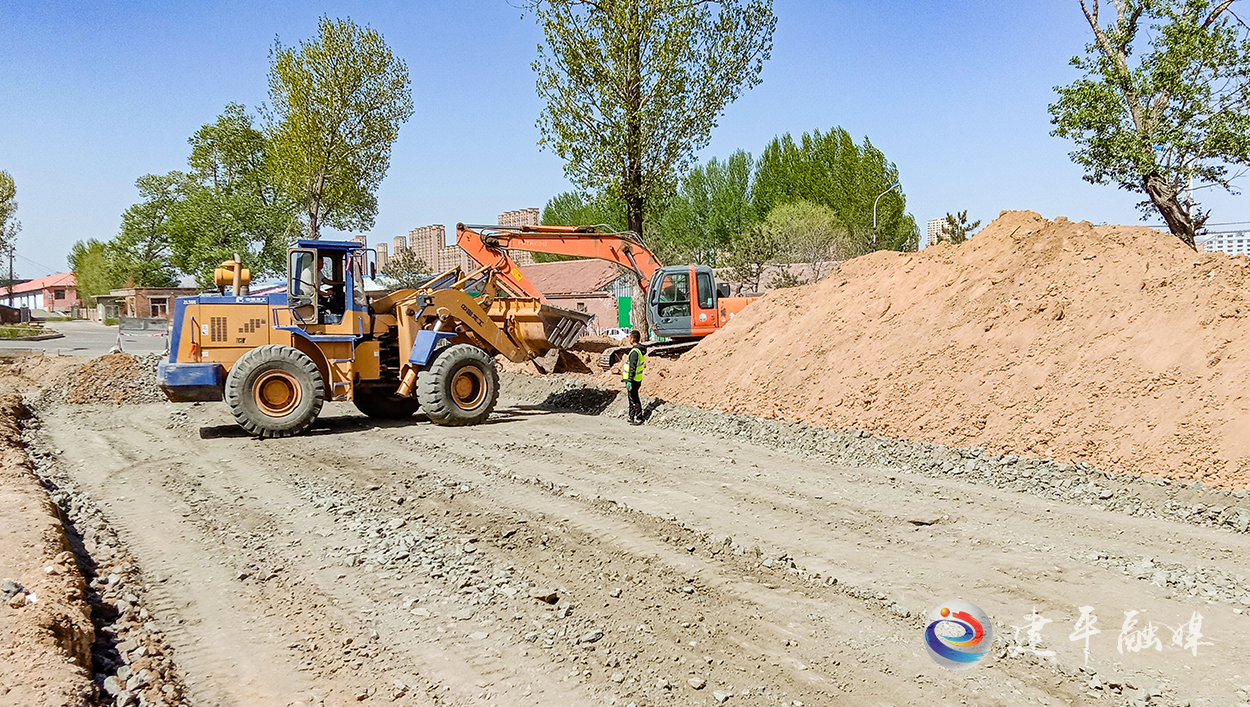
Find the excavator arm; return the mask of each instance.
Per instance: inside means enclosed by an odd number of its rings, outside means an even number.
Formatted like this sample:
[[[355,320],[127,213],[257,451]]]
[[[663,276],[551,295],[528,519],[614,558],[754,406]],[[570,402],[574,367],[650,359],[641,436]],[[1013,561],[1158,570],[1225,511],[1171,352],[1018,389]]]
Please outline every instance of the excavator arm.
[[[532,225],[516,227],[488,226],[473,226],[457,224],[457,244],[481,264],[497,263],[496,269],[513,286],[529,296],[542,298],[542,294],[510,257],[508,251],[515,250],[573,256],[604,260],[618,264],[638,277],[645,294],[653,274],[663,265],[649,249],[629,233],[603,232],[592,226],[554,226]]]

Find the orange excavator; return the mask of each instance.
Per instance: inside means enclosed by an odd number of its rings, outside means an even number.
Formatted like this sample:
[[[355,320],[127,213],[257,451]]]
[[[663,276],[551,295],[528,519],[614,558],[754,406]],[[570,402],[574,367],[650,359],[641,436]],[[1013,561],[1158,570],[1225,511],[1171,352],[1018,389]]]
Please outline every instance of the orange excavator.
[[[543,295],[511,258],[509,252],[515,250],[599,259],[615,263],[638,277],[642,285],[651,327],[656,336],[668,340],[644,342],[648,355],[676,356],[694,347],[700,339],[718,330],[755,298],[731,297],[729,285],[716,282],[712,268],[702,265],[665,266],[632,232],[619,232],[596,226],[528,225],[515,227],[457,224],[457,244],[483,266],[494,262],[507,288],[519,295],[543,299]],[[627,347],[614,347],[603,352],[600,363],[604,369],[610,368],[627,351]]]

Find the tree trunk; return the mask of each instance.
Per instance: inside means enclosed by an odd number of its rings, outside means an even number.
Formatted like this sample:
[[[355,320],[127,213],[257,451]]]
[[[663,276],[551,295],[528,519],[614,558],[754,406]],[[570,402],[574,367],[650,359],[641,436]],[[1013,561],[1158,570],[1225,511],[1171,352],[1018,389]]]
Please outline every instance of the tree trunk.
[[[628,229],[644,242],[643,224],[646,205],[643,187],[643,162],[642,109],[641,28],[637,1],[630,7],[629,83],[626,89],[625,109],[626,113],[627,138],[624,181],[622,196],[626,206]],[[650,283],[645,283],[637,276],[632,303],[632,315],[634,328],[640,330],[644,339],[649,339],[649,324],[647,296],[643,289]]]
[[[1152,203],[1162,216],[1167,224],[1170,231],[1192,249],[1196,250],[1196,226],[1188,209],[1180,200],[1180,194],[1160,174],[1152,172],[1143,178],[1143,187],[1149,196]]]

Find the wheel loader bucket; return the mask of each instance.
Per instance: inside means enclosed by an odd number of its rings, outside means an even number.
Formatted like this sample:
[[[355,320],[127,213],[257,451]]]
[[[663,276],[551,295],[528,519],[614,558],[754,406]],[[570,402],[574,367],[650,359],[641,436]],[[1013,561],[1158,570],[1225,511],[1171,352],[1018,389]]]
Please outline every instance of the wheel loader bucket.
[[[512,334],[517,343],[530,351],[535,356],[540,356],[554,348],[569,349],[585,332],[594,314],[555,307],[532,298],[499,298],[493,302],[489,312],[490,318]]]

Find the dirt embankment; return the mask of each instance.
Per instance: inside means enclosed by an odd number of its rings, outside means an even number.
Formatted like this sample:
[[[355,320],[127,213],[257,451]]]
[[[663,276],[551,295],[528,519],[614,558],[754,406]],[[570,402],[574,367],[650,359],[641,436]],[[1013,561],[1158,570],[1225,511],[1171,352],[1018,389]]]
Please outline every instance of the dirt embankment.
[[[913,254],[879,252],[849,261],[817,285],[769,293],[677,363],[648,373],[648,393],[687,404],[960,447],[984,447],[993,452],[1087,462],[1107,470],[1150,475],[1237,489],[1250,487],[1250,306],[1250,258],[1190,252],[1173,236],[1142,227],[1104,226],[1045,219],[1033,212],[1007,212],[962,246],[938,245]]]
[[[22,411],[20,399],[14,392],[0,393],[0,704],[27,705],[84,705],[96,692],[91,677],[91,649],[95,635],[84,593],[85,586],[52,503],[31,470],[16,423]]]

